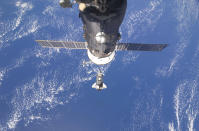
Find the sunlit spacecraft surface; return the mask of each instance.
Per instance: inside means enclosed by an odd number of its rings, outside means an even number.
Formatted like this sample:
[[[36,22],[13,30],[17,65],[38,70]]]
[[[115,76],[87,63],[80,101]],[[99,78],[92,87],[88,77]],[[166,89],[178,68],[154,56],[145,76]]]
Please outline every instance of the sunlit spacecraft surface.
[[[52,48],[58,48],[75,49],[86,50],[89,58],[92,62],[98,65],[102,65],[110,63],[114,59],[116,51],[160,51],[164,49],[168,44],[152,44],[130,43],[123,43],[119,42],[121,36],[119,32],[119,29],[125,15],[127,4],[127,0],[78,0],[74,1],[66,0],[60,0],[61,7],[66,8],[72,8],[73,4],[79,4],[79,15],[83,23],[83,28],[84,32],[83,36],[86,42],[66,41],[39,40],[35,40],[43,47]],[[103,75],[100,71],[97,75],[96,82],[91,87],[100,90],[108,88],[103,82]]]

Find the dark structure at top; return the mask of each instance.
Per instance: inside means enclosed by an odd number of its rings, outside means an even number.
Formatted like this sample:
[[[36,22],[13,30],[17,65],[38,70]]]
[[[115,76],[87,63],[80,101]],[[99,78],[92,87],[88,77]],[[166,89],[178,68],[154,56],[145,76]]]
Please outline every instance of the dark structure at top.
[[[60,0],[60,5],[64,8],[71,8],[75,3],[79,4],[79,15],[83,23],[83,28],[84,32],[83,36],[86,42],[68,42],[60,41],[40,40],[36,40],[41,46],[46,47],[57,48],[80,49],[87,49],[88,56],[90,60],[94,63],[98,65],[102,65],[111,62],[114,58],[116,51],[131,51],[135,50],[140,51],[160,51],[165,48],[168,44],[151,44],[129,43],[118,43],[121,37],[119,32],[119,28],[124,18],[127,5],[127,0],[77,0],[72,2],[69,0]],[[98,73],[97,78],[97,82],[92,87],[100,90],[106,88],[105,84],[103,82],[102,78],[103,74]]]

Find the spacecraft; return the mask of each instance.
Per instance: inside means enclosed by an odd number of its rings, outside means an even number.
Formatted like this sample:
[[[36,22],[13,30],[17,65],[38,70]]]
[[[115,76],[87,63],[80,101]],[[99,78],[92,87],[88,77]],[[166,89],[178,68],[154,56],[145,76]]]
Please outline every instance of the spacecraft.
[[[58,48],[75,49],[86,50],[89,58],[92,62],[98,65],[102,65],[110,63],[114,59],[116,51],[160,51],[164,49],[168,44],[153,44],[131,43],[125,43],[119,42],[121,36],[119,32],[120,25],[121,25],[125,15],[127,4],[127,0],[77,0],[73,1],[69,0],[60,0],[60,6],[64,8],[71,8],[75,4],[79,4],[79,16],[82,20],[84,33],[83,36],[86,42],[66,41],[40,40],[36,40],[42,47],[51,48]],[[91,87],[100,90],[108,88],[103,81],[103,75],[100,71],[97,75],[96,82]]]

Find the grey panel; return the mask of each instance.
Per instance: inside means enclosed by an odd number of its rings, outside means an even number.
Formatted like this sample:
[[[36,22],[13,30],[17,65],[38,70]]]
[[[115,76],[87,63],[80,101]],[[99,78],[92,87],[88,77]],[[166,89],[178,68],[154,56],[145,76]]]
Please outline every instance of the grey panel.
[[[72,42],[64,41],[57,41],[43,40],[36,40],[36,42],[38,42],[42,47],[53,48],[61,48],[76,49],[87,49],[87,42],[78,42],[70,41]]]
[[[166,46],[167,48],[167,44],[148,44],[134,43],[118,43],[116,47],[116,50],[121,51],[126,50],[131,51],[129,50],[142,51],[160,51],[164,49]]]

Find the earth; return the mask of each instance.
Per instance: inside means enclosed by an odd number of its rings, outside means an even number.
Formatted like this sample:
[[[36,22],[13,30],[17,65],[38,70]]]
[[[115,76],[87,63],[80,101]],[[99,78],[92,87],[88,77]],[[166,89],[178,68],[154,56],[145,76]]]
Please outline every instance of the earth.
[[[110,64],[103,66],[98,66],[94,64],[88,59],[86,51],[77,50],[55,49],[42,48],[35,40],[41,39],[46,40],[79,41],[84,41],[83,36],[82,23],[79,17],[77,5],[70,9],[64,9],[60,7],[58,0],[1,0],[0,3],[0,131],[103,131],[191,131],[195,131],[199,130],[199,34],[199,0],[175,0],[171,1],[165,0],[128,0],[128,5],[125,18],[120,28],[121,38],[121,42],[150,43],[165,43],[170,45],[161,52],[116,52],[116,57]],[[104,81],[108,88],[100,92],[90,88],[95,81],[96,73],[101,69],[105,75]]]

